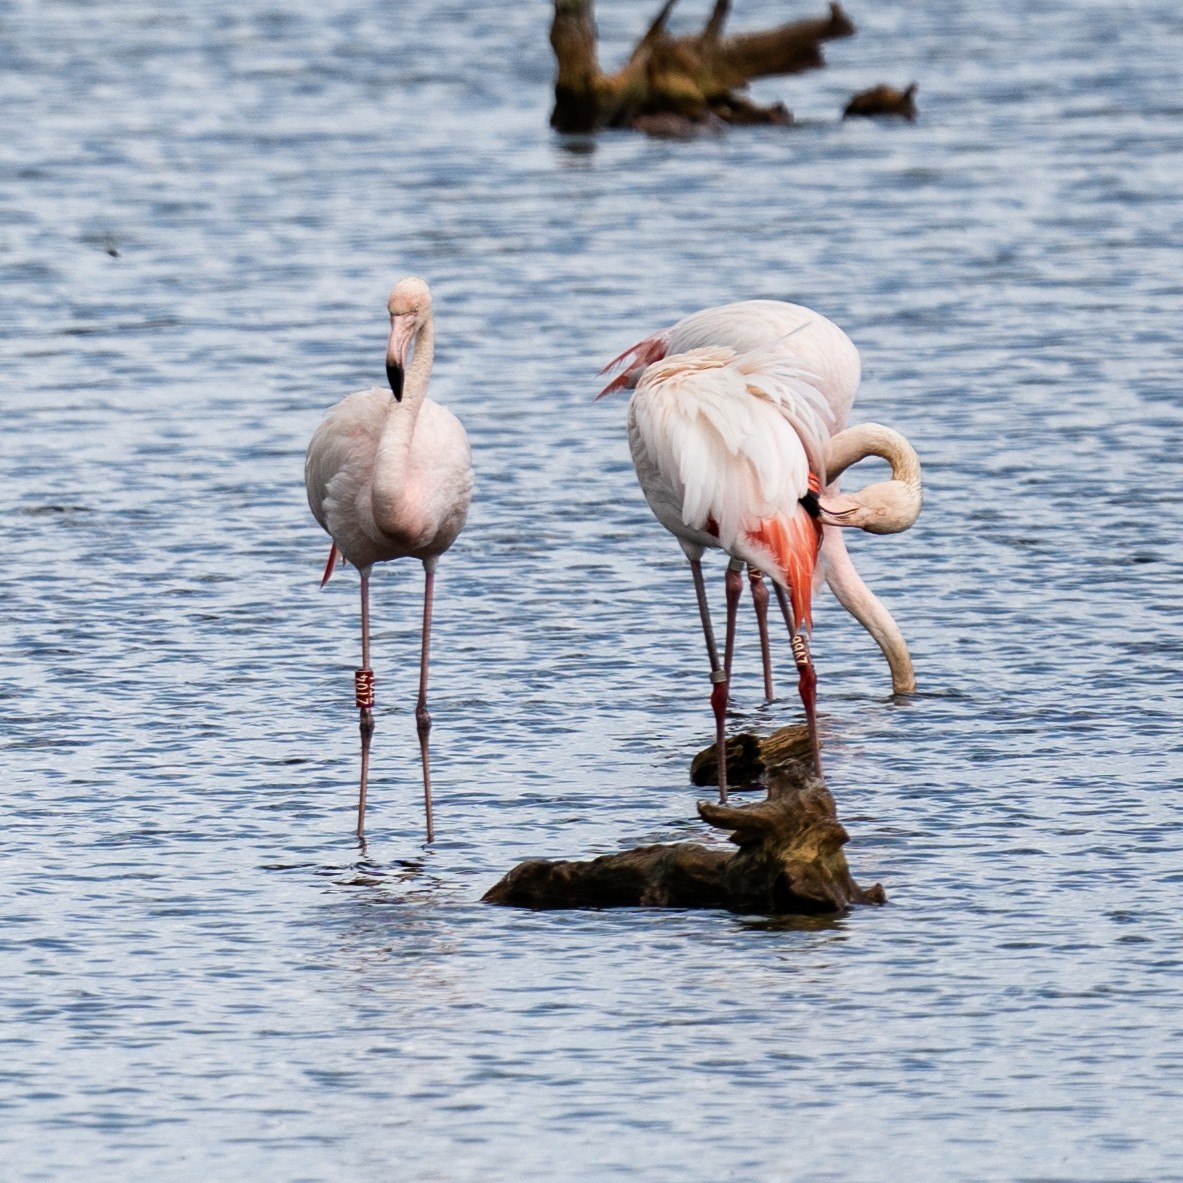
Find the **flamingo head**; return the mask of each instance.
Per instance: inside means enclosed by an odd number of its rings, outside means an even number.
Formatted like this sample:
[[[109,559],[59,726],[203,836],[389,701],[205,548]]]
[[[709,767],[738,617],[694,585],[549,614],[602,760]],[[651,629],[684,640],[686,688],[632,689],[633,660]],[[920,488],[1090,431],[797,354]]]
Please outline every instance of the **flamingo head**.
[[[923,500],[920,462],[914,449],[907,439],[895,430],[876,423],[865,423],[848,428],[832,437],[827,445],[826,464],[827,482],[833,485],[847,468],[868,456],[877,456],[889,461],[892,471],[892,480],[870,485],[852,495],[836,493],[825,495],[819,500],[822,522],[827,525],[861,529],[876,534],[896,533],[908,529],[919,515]]]
[[[416,337],[431,315],[431,294],[426,282],[416,277],[409,277],[401,280],[393,287],[388,299],[388,311],[392,320],[386,355],[386,372],[395,401],[401,401],[406,368]]]
[[[898,533],[908,529],[918,517],[922,501],[920,487],[897,479],[870,485],[853,495],[839,493],[819,500],[821,519],[825,525],[859,529],[874,534]]]

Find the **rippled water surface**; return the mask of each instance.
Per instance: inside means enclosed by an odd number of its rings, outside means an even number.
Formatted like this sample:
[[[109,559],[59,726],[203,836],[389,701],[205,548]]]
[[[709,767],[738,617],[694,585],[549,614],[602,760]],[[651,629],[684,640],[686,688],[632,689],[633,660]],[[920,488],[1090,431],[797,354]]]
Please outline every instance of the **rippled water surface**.
[[[1101,1],[849,5],[860,35],[828,47],[828,70],[757,87],[795,109],[801,123],[675,142],[619,134],[569,143],[549,133],[549,5],[357,0],[176,4],[0,0],[0,224],[4,823],[0,837],[0,1152],[11,1180],[274,1179],[1183,1180],[1183,1073],[1180,611],[1182,23],[1173,4]],[[593,402],[598,366],[644,333],[698,307],[753,295],[806,302],[846,327],[866,370],[856,412],[905,430],[925,461],[927,508],[907,535],[851,540],[858,564],[910,639],[922,690],[897,702],[872,642],[823,595],[815,631],[830,776],[859,880],[884,882],[890,906],[807,927],[712,912],[522,913],[476,902],[516,860],[700,837],[686,765],[711,732],[701,641],[682,553],[651,518],[631,474],[620,402]],[[358,657],[356,574],[316,590],[327,547],[303,500],[302,450],[326,406],[382,376],[386,290],[408,271],[432,281],[440,337],[432,393],[464,419],[473,443],[479,488],[467,530],[440,567],[433,676],[438,843],[423,845],[413,713],[420,576],[413,563],[375,573],[378,727],[367,847],[352,838],[357,733],[350,678]],[[768,730],[799,717],[786,646],[777,651],[783,698],[764,708],[749,621],[739,657],[734,725]],[[918,80],[917,124],[841,123],[836,115],[855,89]],[[617,63],[656,5],[600,0],[604,63]],[[769,0],[737,0],[736,26],[762,27],[814,11]]]

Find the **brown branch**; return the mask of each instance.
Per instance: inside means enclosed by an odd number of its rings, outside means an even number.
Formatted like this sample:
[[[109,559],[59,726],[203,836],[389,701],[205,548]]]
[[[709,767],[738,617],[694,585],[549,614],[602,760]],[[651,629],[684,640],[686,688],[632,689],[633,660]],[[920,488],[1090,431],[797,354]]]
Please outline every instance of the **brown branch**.
[[[826,41],[855,35],[856,28],[838,3],[831,3],[829,17],[800,21],[763,32],[736,35],[720,42],[714,52],[707,54],[704,63],[721,90],[745,85],[750,79],[781,74],[792,74],[822,68],[825,64],[821,46]]]
[[[639,60],[650,52],[653,46],[662,38],[669,38],[666,26],[669,14],[678,0],[667,0],[651,24],[649,28],[634,48],[629,59],[629,64]]]
[[[714,8],[701,35],[703,42],[717,42],[730,11],[730,0],[716,0]]]
[[[734,92],[753,78],[818,68],[825,64],[820,48],[823,41],[853,35],[854,27],[838,3],[832,3],[827,17],[794,22],[769,31],[722,37],[722,30],[730,11],[730,0],[717,0],[701,33],[673,39],[666,24],[676,0],[666,0],[620,70],[606,76],[599,68],[592,0],[555,0],[550,37],[558,65],[551,125],[562,132],[586,132],[605,127],[635,126],[642,119],[671,116],[698,123],[712,118],[729,122],[787,122],[790,118],[781,105],[762,109]]]

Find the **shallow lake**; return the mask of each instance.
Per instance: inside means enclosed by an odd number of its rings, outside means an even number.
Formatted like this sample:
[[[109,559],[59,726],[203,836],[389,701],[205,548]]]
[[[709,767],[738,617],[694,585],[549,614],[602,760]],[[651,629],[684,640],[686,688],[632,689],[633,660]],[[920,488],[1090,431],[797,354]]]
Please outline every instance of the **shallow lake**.
[[[550,133],[549,4],[210,1],[197,5],[0,1],[0,305],[4,822],[0,836],[0,1151],[8,1180],[521,1180],[1162,1181],[1183,1179],[1183,954],[1181,507],[1183,28],[1175,5],[1090,1],[848,5],[859,35],[827,46],[828,69],[755,87],[795,110],[799,124],[671,141],[626,134],[567,141]],[[755,295],[807,303],[844,326],[863,354],[857,414],[907,433],[925,462],[926,510],[908,534],[850,540],[857,564],[909,638],[921,690],[897,701],[875,646],[826,594],[814,630],[828,771],[859,881],[884,883],[890,905],[811,925],[711,912],[529,913],[480,905],[480,894],[516,861],[710,836],[696,818],[687,764],[712,735],[704,655],[685,560],[645,506],[627,454],[623,400],[594,402],[598,367],[641,336],[696,308]],[[431,280],[439,335],[432,393],[467,424],[479,483],[467,530],[439,567],[432,677],[437,843],[424,846],[413,713],[421,575],[415,563],[388,564],[374,575],[377,727],[366,846],[353,836],[358,735],[350,674],[358,659],[356,572],[317,588],[328,545],[305,505],[302,452],[328,404],[382,378],[386,291],[407,272]],[[753,627],[744,617],[732,725],[766,731],[800,718],[787,643],[776,648],[779,699],[763,707]],[[839,120],[848,96],[876,82],[920,83],[916,124]],[[603,63],[619,63],[658,5],[600,0]],[[823,7],[737,0],[733,28],[763,28]],[[679,30],[706,15],[686,0]],[[722,562],[708,569],[721,608]]]

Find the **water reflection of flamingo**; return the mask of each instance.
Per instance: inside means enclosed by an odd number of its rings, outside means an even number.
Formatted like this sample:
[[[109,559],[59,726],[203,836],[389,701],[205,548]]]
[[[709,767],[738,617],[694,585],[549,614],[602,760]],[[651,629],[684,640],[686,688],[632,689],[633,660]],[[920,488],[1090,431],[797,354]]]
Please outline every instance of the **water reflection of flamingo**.
[[[311,513],[334,540],[321,586],[330,578],[338,554],[359,569],[361,588],[362,665],[355,675],[362,745],[357,834],[363,836],[370,742],[373,731],[373,681],[369,650],[369,579],[373,563],[407,557],[421,559],[425,573],[419,688],[416,717],[422,764],[428,842],[434,837],[428,740],[432,720],[427,708],[429,649],[434,576],[440,555],[451,546],[465,523],[473,486],[470,448],[464,428],[451,412],[426,397],[434,353],[432,302],[428,285],[419,278],[405,278],[393,287],[388,302],[391,325],[386,357],[389,390],[375,388],[350,395],[330,409],[309,443],[304,470]]]
[[[728,346],[742,353],[775,344],[777,351],[811,374],[810,382],[823,394],[830,410],[827,432],[839,432],[845,427],[860,382],[861,366],[858,350],[844,331],[823,316],[803,306],[774,300],[748,300],[694,312],[670,327],[648,336],[608,364],[604,370],[626,367],[601,393],[635,386],[646,366],[669,354],[712,345]],[[818,568],[836,598],[874,638],[889,663],[894,693],[909,693],[915,690],[915,678],[905,639],[889,611],[861,579],[849,556],[841,530],[824,530]],[[757,569],[748,568],[760,631],[766,698],[773,696],[766,619],[767,594]],[[738,601],[742,585],[738,565],[733,561],[727,576],[727,602]],[[831,466],[825,493],[831,496],[838,492],[838,477]],[[729,651],[724,666],[730,671]]]

